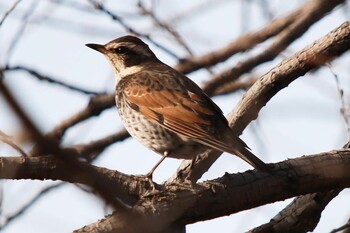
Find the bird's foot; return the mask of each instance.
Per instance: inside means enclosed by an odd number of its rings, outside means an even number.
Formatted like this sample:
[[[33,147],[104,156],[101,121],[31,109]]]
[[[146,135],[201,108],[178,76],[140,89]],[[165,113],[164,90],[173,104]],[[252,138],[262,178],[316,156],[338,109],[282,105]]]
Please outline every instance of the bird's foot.
[[[159,193],[160,189],[159,185],[153,181],[153,172],[150,172],[145,175],[141,175],[140,177],[144,178],[149,184],[150,190],[147,186],[147,188],[143,194],[142,196],[145,197],[154,195],[158,193]]]

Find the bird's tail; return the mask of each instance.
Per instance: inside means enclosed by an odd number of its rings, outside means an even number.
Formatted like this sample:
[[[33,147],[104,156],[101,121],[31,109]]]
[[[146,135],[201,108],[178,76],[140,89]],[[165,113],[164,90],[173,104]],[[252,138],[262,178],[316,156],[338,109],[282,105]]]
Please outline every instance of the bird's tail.
[[[228,152],[236,155],[251,165],[255,168],[261,171],[268,172],[269,170],[268,166],[261,160],[251,152],[242,140],[238,138],[242,143],[238,142],[239,143],[235,142],[236,145],[229,149],[231,150],[226,152]]]
[[[199,142],[201,143],[218,150],[227,152],[231,154],[235,155],[239,157],[260,171],[269,172],[270,170],[266,164],[257,157],[250,151],[248,146],[238,137],[236,137],[232,138],[232,134],[231,136],[226,138],[222,138],[222,140],[210,139],[203,139]]]

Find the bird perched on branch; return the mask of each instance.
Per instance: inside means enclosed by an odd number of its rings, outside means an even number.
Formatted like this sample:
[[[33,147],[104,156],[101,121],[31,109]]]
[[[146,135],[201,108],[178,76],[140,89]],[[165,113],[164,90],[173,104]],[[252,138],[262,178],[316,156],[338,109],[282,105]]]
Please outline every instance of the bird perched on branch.
[[[159,60],[146,43],[134,36],[124,36],[111,41],[104,45],[94,44],[85,45],[104,54],[115,72],[117,80],[115,98],[119,114],[128,132],[145,146],[162,155],[162,157],[146,176],[151,178],[154,171],[166,157],[181,159],[193,159],[198,154],[210,148],[236,155],[257,169],[264,171],[268,170],[266,164],[254,155],[243,141],[232,132],[225,117],[220,109],[203,91],[200,87],[187,77]]]

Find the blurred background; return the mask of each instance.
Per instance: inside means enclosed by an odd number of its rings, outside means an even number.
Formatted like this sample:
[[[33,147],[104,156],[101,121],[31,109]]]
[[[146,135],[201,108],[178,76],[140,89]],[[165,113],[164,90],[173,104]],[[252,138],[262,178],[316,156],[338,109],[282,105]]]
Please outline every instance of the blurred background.
[[[302,6],[308,1],[249,0],[161,1],[112,0],[106,1],[64,0],[0,1],[0,19],[8,12],[10,13],[0,26],[0,67],[26,67],[57,81],[95,93],[112,93],[115,89],[115,80],[110,66],[103,56],[84,46],[87,43],[106,43],[115,38],[135,32],[150,46],[160,60],[175,67],[181,59],[193,55],[200,56],[219,49],[245,34],[255,32],[275,19],[288,14]],[[281,91],[262,109],[257,119],[248,126],[241,137],[263,161],[271,163],[341,148],[348,140],[349,130],[347,123],[349,119],[348,109],[350,104],[350,54],[346,53],[329,65],[303,76]],[[26,180],[2,180],[0,184],[1,202],[0,223],[3,227],[2,232],[68,232],[103,218],[110,210],[103,201],[73,184],[60,185],[38,196],[45,189],[61,182]],[[23,69],[14,69],[5,72],[4,82],[8,85],[23,108],[44,133],[48,132],[61,122],[86,107],[91,96],[55,83],[40,80]],[[146,174],[159,159],[159,155],[147,149],[132,138],[110,146],[99,155],[94,164],[129,174]],[[348,0],[315,23],[302,35],[271,61],[264,62],[240,77],[243,81],[258,78],[280,62],[326,34],[350,18],[350,5]],[[267,222],[292,200],[286,200],[224,217],[187,226],[187,233],[219,231],[223,233],[243,232]],[[103,111],[101,115],[86,120],[69,129],[63,139],[63,145],[67,146],[92,141],[124,129],[115,107]],[[350,198],[350,190],[345,190],[328,205],[323,213],[315,232],[328,232],[344,224],[350,216],[348,205]],[[261,52],[273,42],[273,37],[248,51],[236,54],[225,61],[207,69],[200,69],[186,75],[201,86],[214,76]],[[23,126],[0,96],[0,131],[12,137],[25,151],[32,147]],[[234,173],[250,169],[249,165],[228,154],[223,154],[200,180],[207,180],[222,176],[225,172]],[[246,89],[238,89],[230,93],[212,97],[227,116],[245,93]],[[181,161],[167,158],[154,173],[155,181],[161,183],[174,174]],[[0,156],[17,156],[18,152],[0,141]],[[32,202],[31,207],[16,215],[26,204]],[[103,4],[104,9],[97,9],[95,4]],[[111,14],[119,17],[113,19]]]

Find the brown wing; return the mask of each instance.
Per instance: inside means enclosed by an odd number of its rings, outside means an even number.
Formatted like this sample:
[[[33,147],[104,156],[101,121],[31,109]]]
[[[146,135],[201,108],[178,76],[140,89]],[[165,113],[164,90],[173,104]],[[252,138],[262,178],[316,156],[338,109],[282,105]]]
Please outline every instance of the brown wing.
[[[205,138],[214,140],[216,137],[209,136],[218,132],[214,132],[223,126],[227,127],[227,121],[221,111],[203,91],[194,83],[186,77],[174,71],[174,73],[170,72],[158,73],[155,76],[153,72],[141,72],[134,75],[123,78],[118,85],[118,92],[123,95],[131,107],[143,114],[147,118],[160,124],[172,131],[189,138],[198,139],[199,143],[201,138]]]
[[[125,77],[119,82],[117,90],[117,95],[123,95],[130,107],[141,113],[151,121],[159,123],[169,130],[197,142],[213,148],[235,154],[255,167],[264,171],[268,170],[265,164],[247,149],[247,145],[241,140],[231,134],[227,121],[218,107],[198,86],[185,76],[175,72],[169,72],[167,69],[164,73],[146,72],[141,72],[131,76]]]

